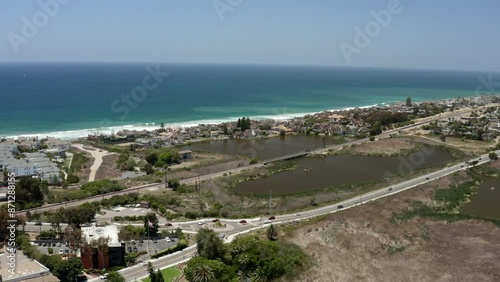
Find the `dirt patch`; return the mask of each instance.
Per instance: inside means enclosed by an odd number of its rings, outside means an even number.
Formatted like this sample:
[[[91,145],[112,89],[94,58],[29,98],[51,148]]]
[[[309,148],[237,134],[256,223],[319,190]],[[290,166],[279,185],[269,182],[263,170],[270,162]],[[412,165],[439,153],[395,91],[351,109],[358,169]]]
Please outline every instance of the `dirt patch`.
[[[431,202],[431,196],[436,188],[442,188],[465,177],[465,173],[450,176],[368,204],[328,216],[325,220],[301,227],[291,233],[289,240],[302,246],[309,255],[315,260],[316,266],[301,275],[294,281],[500,281],[500,228],[491,223],[475,220],[460,221],[451,223],[418,218],[397,225],[390,221],[394,212],[398,212],[408,207],[410,199]]]
[[[382,151],[384,155],[397,155],[405,153],[411,150],[416,148],[415,143],[409,140],[392,138],[387,139],[382,139],[375,141],[371,142],[367,142],[363,144],[353,147],[350,151],[357,154],[365,154],[369,155],[376,154],[381,154]]]
[[[121,176],[121,172],[117,169],[116,164],[117,161],[119,157],[118,155],[108,155],[103,157],[103,161],[101,165],[97,171],[95,180],[108,179],[116,178]]]

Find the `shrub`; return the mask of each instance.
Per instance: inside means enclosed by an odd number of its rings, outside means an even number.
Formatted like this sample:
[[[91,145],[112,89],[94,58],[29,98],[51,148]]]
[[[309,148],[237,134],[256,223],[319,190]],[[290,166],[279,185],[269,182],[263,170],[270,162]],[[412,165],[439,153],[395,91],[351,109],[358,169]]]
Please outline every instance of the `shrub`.
[[[80,181],[79,177],[73,174],[68,174],[67,179],[66,177],[66,181],[69,185],[70,184],[78,183]]]

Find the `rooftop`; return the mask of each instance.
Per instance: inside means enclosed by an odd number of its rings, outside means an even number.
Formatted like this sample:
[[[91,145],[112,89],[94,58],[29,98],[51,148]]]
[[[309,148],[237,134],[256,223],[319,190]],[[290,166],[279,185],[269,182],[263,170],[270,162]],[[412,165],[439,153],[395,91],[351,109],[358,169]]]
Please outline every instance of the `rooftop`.
[[[108,244],[110,246],[112,246],[121,245],[119,240],[118,237],[118,230],[117,225],[110,225],[100,226],[98,227],[93,225],[89,227],[83,227],[81,228],[82,232],[82,235],[85,235],[85,237],[88,243],[99,238],[104,237],[108,237],[110,240]]]
[[[4,253],[3,249],[0,255],[0,262],[2,266],[0,269],[0,275],[2,276],[3,282],[32,281],[42,281],[41,277],[43,276],[43,281],[50,282],[61,281],[50,273],[49,269],[44,266],[37,261],[28,258],[20,251],[16,252],[16,267],[14,275],[9,272],[8,259],[8,253]]]

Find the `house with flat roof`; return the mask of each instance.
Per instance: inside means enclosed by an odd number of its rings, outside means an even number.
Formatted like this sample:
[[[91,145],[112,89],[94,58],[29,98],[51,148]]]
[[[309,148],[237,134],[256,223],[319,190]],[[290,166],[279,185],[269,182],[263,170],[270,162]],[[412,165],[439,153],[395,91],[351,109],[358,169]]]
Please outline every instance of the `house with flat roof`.
[[[118,238],[118,230],[117,225],[111,225],[97,226],[93,225],[89,227],[82,227],[82,235],[89,244],[97,240],[102,237],[108,238],[109,239],[106,252],[94,246],[91,250],[80,249],[81,259],[85,269],[97,268],[99,269],[108,268],[116,266],[125,266],[125,243],[121,243]]]

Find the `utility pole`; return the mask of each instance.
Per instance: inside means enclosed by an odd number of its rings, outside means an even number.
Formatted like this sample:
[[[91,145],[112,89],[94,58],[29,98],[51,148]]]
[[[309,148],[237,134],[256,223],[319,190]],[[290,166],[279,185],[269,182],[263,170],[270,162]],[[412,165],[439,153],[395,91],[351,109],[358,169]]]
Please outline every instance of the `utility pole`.
[[[270,194],[269,197],[270,195],[269,202],[269,213],[270,217],[272,215],[271,211],[272,207],[271,208],[272,203],[271,205],[272,197],[272,190],[270,190]]]

